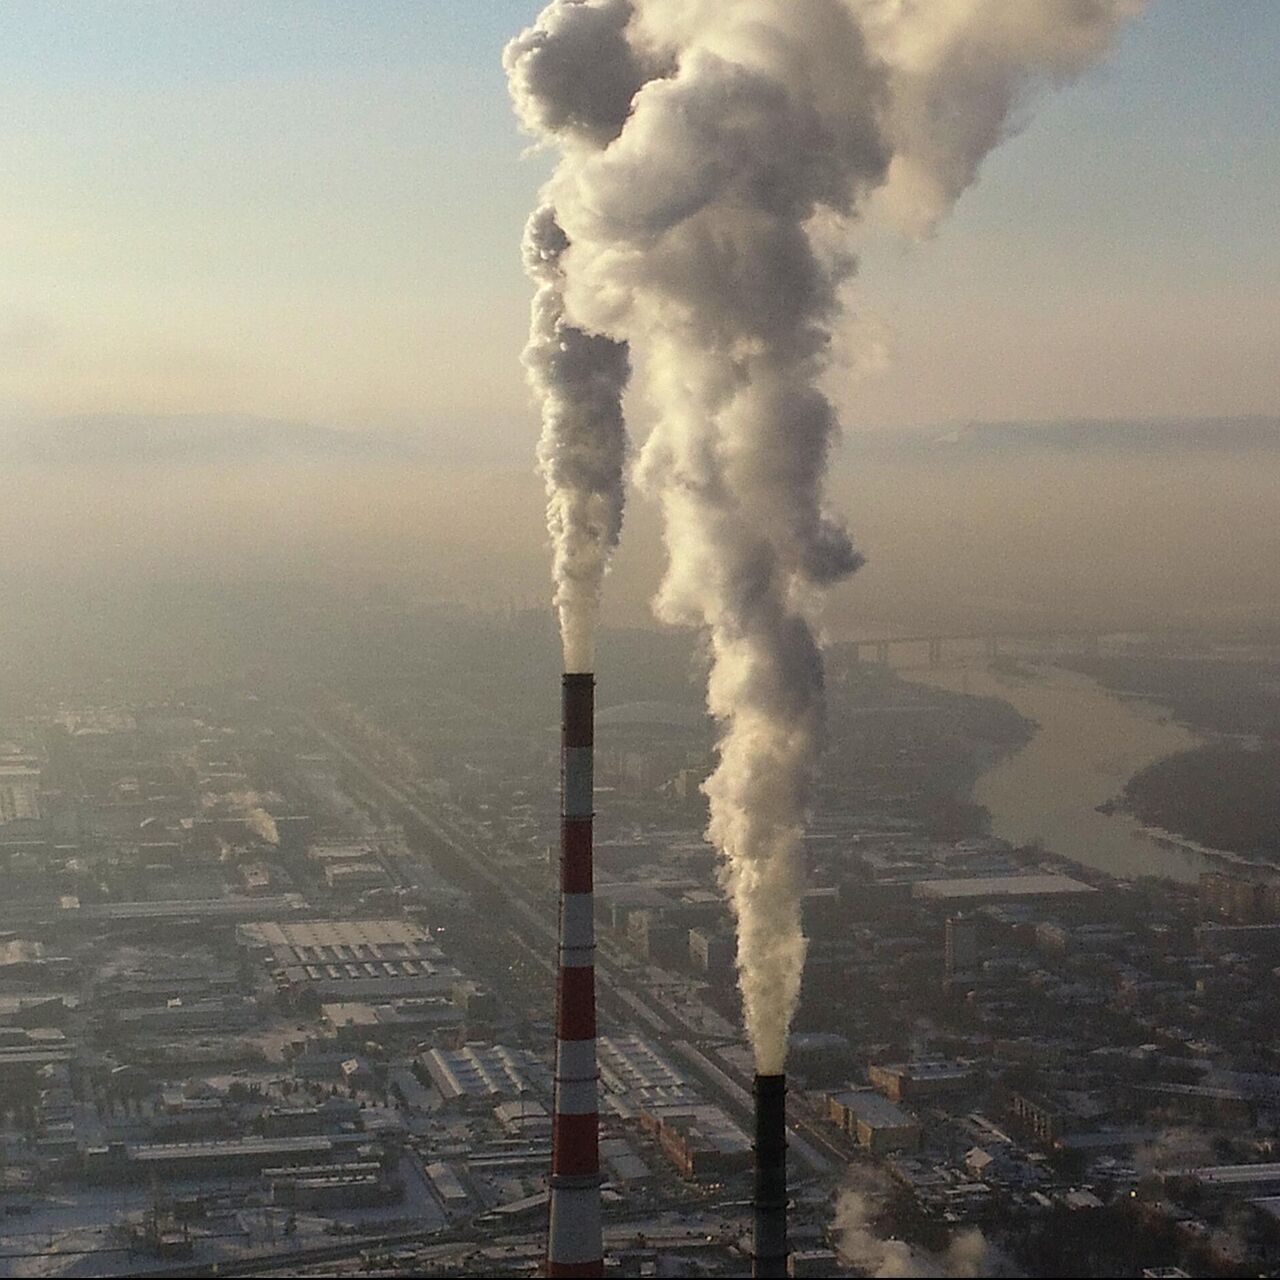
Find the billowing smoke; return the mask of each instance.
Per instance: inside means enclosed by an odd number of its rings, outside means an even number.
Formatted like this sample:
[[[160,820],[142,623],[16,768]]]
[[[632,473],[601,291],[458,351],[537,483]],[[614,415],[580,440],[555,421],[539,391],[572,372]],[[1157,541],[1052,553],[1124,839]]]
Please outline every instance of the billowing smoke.
[[[222,798],[234,813],[244,821],[247,827],[266,843],[274,846],[279,844],[279,832],[275,820],[264,806],[264,798],[256,791],[246,790],[228,793]]]
[[[569,324],[628,345],[655,420],[640,460],[639,479],[663,509],[669,566],[655,605],[662,619],[704,629],[712,656],[707,705],[722,727],[717,768],[704,787],[710,801],[709,837],[724,856],[724,881],[739,920],[738,962],[748,1031],[760,1073],[780,1072],[806,951],[800,916],[804,812],[822,741],[823,677],[816,613],[822,590],[852,573],[861,561],[843,525],[824,507],[822,485],[838,424],[821,388],[863,209],[875,191],[918,208],[918,221],[931,226],[966,186],[1035,83],[1077,71],[1133,6],[1131,0],[936,0],[556,0],[506,52],[510,83],[522,123],[563,153],[545,196],[563,233],[556,284]]]
[[[841,1193],[837,1203],[834,1225],[839,1234],[838,1250],[843,1260],[862,1274],[887,1280],[894,1278],[982,1277],[1013,1276],[1021,1274],[1004,1254],[989,1243],[980,1229],[972,1226],[955,1232],[946,1247],[936,1251],[896,1238],[883,1238],[875,1231],[873,1223],[873,1202],[865,1188],[850,1187]]]
[[[508,43],[503,60],[517,114],[526,131],[566,147],[604,148],[619,135],[629,115],[633,99],[646,82],[673,69],[670,57],[632,41],[628,29],[633,17],[633,0],[560,0],[545,7],[536,24]]]
[[[929,234],[967,187],[975,181],[984,156],[1027,121],[1032,97],[1045,86],[1065,82],[1087,69],[1106,48],[1122,22],[1140,12],[1146,0],[1034,0],[866,0],[858,5],[871,47],[890,70],[890,96],[885,126],[893,152],[888,179],[877,199],[907,231]]]
[[[631,372],[625,344],[573,324],[566,315],[564,259],[569,243],[551,203],[534,210],[526,226],[523,249],[525,269],[536,286],[524,362],[531,385],[541,404],[543,430],[537,455],[548,493],[547,519],[553,547],[553,578],[567,671],[588,671],[594,666],[594,637],[604,576],[621,532],[627,440],[621,401]],[[503,58],[523,126],[536,136],[553,137],[574,152],[598,151],[618,137],[635,94],[663,65],[632,47],[625,33],[632,14],[630,0],[603,0],[593,4],[551,4],[536,24],[510,43]]]
[[[266,843],[274,846],[279,844],[279,836],[277,824],[271,814],[264,808],[259,805],[254,805],[245,810],[244,817],[247,825]]]
[[[630,370],[625,345],[575,327],[565,319],[562,258],[568,244],[550,205],[537,208],[527,224],[524,242],[524,267],[537,286],[532,309],[530,338],[523,355],[529,379],[541,403],[543,427],[538,456],[548,495],[547,519],[553,547],[554,602],[559,613],[566,671],[590,671],[593,666],[593,641],[605,571],[620,536],[623,512],[626,435],[621,402]]]

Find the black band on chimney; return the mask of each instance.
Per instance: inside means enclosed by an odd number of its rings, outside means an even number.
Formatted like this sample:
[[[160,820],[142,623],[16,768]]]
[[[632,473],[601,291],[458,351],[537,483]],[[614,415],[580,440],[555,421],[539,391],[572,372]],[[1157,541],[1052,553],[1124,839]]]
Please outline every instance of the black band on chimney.
[[[786,1276],[788,1247],[786,1222],[787,1200],[786,1169],[786,1077],[779,1075],[756,1075],[754,1082],[755,1112],[755,1174],[753,1276],[759,1280]]]

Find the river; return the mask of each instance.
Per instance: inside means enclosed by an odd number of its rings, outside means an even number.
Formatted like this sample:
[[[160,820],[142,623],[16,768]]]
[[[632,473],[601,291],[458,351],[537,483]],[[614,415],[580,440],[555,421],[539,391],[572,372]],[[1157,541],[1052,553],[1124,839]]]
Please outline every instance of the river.
[[[1152,875],[1193,883],[1201,872],[1221,867],[1210,858],[1191,849],[1158,842],[1128,815],[1098,813],[1096,806],[1118,795],[1131,775],[1161,757],[1199,744],[1203,739],[1169,718],[1167,709],[1142,699],[1114,695],[1086,676],[1051,665],[1025,666],[1025,674],[994,671],[976,662],[968,667],[902,671],[903,678],[948,690],[1001,698],[1039,726],[1028,744],[995,762],[976,782],[971,797],[991,812],[993,834],[1018,845],[1037,840],[1052,852],[1123,879]]]

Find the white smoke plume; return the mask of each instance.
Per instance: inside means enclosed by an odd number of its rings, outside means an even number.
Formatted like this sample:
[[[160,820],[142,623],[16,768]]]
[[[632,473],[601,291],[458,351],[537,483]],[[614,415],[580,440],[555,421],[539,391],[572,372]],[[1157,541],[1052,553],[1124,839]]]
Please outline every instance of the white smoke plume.
[[[821,387],[868,197],[881,188],[931,226],[975,176],[982,156],[1003,137],[1032,86],[1083,67],[1134,5],[1127,0],[734,0],[557,0],[507,50],[506,65],[520,120],[563,154],[545,195],[565,236],[558,285],[571,324],[627,344],[656,420],[640,458],[639,478],[663,508],[669,566],[655,606],[663,619],[704,629],[712,655],[707,706],[722,726],[718,767],[704,786],[710,802],[709,836],[723,856],[724,881],[738,917],[738,961],[747,1027],[761,1073],[781,1072],[806,950],[800,916],[804,811],[822,740],[823,676],[815,613],[822,590],[853,572],[861,561],[842,523],[824,508],[822,485],[838,424]]]
[[[275,820],[264,806],[264,798],[257,792],[250,790],[227,793],[225,798],[232,810],[241,817],[248,827],[266,843],[274,846],[279,844],[279,832]]]
[[[604,576],[622,529],[627,441],[622,400],[630,374],[626,345],[572,323],[566,314],[564,256],[570,244],[550,203],[533,211],[526,226],[523,249],[525,270],[536,286],[528,343],[523,357],[529,382],[540,403],[543,428],[537,456],[548,494],[547,520],[553,548],[553,578],[567,671],[587,671],[594,667],[594,640]],[[635,50],[625,35],[632,13],[630,0],[603,0],[588,4],[553,4],[546,9],[538,22],[510,43],[503,56],[516,108],[527,131],[577,151],[599,150],[615,139],[624,125],[634,95],[648,79],[664,70],[661,61]]]
[[[537,286],[524,360],[530,383],[541,403],[543,426],[538,455],[548,494],[547,520],[553,547],[553,578],[567,671],[590,671],[594,664],[593,643],[605,570],[621,533],[627,440],[621,400],[630,373],[626,346],[566,322],[561,261],[568,243],[550,206],[542,206],[529,218],[524,239],[524,267]]]
[[[581,145],[595,150],[608,145],[621,132],[636,93],[648,80],[672,70],[672,64],[654,51],[641,49],[627,36],[633,14],[632,0],[560,0],[547,6],[536,23],[507,44],[503,60],[516,110],[525,131],[563,146]]]
[[[844,1262],[860,1273],[885,1280],[896,1278],[979,1277],[1016,1276],[1021,1274],[1006,1256],[988,1242],[980,1229],[971,1226],[954,1233],[946,1249],[938,1252],[898,1239],[882,1239],[873,1229],[872,1203],[862,1189],[850,1188],[842,1192],[837,1202],[834,1226],[840,1234],[838,1250]]]
[[[894,152],[887,181],[876,199],[904,229],[915,234],[930,234],[966,188],[974,182],[984,156],[1027,122],[1032,98],[1046,86],[1064,83],[1083,72],[1103,53],[1122,24],[1142,11],[1144,0],[872,0],[859,4],[871,47],[890,69],[890,108],[885,125]]]
[[[279,836],[277,824],[269,812],[260,806],[253,806],[246,811],[244,815],[246,823],[265,843],[275,846],[279,844]]]

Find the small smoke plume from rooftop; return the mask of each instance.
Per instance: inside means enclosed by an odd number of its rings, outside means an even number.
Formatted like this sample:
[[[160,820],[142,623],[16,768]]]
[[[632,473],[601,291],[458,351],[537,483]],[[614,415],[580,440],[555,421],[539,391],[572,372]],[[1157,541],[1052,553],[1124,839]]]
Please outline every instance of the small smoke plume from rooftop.
[[[241,819],[247,827],[265,843],[275,846],[280,843],[278,827],[274,818],[265,806],[269,799],[254,790],[239,790],[220,794],[207,792],[202,798],[202,806],[208,810],[222,806]]]
[[[1022,1273],[977,1227],[967,1227],[954,1232],[946,1246],[937,1252],[895,1237],[883,1238],[875,1229],[876,1208],[883,1205],[894,1190],[886,1177],[878,1171],[850,1166],[851,1183],[838,1196],[834,1221],[841,1258],[861,1274],[881,1280],[934,1280],[1016,1276]]]
[[[983,156],[1009,132],[1035,86],[1078,72],[1106,43],[1134,0],[937,0],[557,0],[507,50],[506,65],[519,117],[538,137],[561,148],[561,160],[545,194],[565,237],[556,285],[569,324],[627,345],[654,423],[639,459],[639,479],[663,510],[668,567],[655,604],[660,618],[703,629],[712,652],[707,704],[721,726],[718,766],[705,785],[710,805],[709,837],[723,856],[724,883],[737,915],[739,968],[747,1027],[760,1073],[781,1072],[806,952],[800,916],[806,807],[823,737],[823,675],[817,620],[822,591],[855,571],[861,560],[842,521],[825,507],[823,484],[838,422],[821,388],[866,206],[876,193],[917,230],[930,230],[975,176]]]

